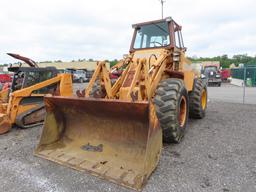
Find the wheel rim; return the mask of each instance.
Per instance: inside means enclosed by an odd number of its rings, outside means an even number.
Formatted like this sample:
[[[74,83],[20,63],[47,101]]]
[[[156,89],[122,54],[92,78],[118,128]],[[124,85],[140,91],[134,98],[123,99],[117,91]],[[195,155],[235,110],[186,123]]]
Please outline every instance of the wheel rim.
[[[185,96],[182,96],[180,104],[179,117],[179,121],[180,127],[183,127],[185,125],[187,113],[187,102]]]
[[[205,110],[207,101],[207,96],[206,91],[207,90],[203,89],[201,99],[201,105],[203,110]]]

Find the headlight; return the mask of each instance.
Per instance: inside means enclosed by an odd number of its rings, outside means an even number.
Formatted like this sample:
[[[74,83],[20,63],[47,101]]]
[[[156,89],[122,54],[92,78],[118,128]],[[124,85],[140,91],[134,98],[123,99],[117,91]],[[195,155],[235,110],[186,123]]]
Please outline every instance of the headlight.
[[[218,74],[215,75],[217,76],[215,77],[220,78],[220,75]]]

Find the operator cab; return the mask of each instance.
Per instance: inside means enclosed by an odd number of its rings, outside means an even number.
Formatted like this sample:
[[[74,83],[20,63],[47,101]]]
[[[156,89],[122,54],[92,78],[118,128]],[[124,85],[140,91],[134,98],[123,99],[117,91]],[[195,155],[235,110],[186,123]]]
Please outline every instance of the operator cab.
[[[13,72],[14,73],[11,88],[11,92],[19,90],[36,84],[52,78],[56,76],[57,76],[58,72],[56,68],[54,67],[39,68],[27,67],[9,67],[8,70],[9,72]]]
[[[134,31],[133,39],[131,44],[130,51],[131,52],[135,52],[136,50],[153,49],[157,49],[161,48],[168,49],[179,49],[185,51],[187,50],[184,46],[183,39],[181,31],[182,27],[175,22],[171,17],[168,17],[168,18],[160,20],[153,21],[142,23],[140,23],[133,25]]]
[[[54,67],[52,67],[40,68],[36,62],[31,59],[27,57],[22,56],[18,54],[12,53],[6,53],[10,56],[14,58],[22,61],[31,67],[22,67],[23,62],[18,65],[20,66],[13,66],[12,64],[8,67],[8,71],[12,73],[13,73],[13,78],[11,86],[10,92],[13,92],[21,89],[26,88],[57,76],[58,72],[58,70]],[[35,91],[41,94],[42,94],[47,91],[47,87],[45,87],[40,90]],[[51,87],[53,87],[52,84]]]

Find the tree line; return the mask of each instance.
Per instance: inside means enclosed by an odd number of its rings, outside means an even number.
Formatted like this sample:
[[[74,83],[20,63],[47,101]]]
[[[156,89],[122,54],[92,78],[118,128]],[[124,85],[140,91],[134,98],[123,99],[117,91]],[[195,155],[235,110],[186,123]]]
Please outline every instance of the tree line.
[[[211,57],[198,57],[200,58],[194,57],[187,57],[194,63],[206,61],[219,61],[222,68],[229,68],[231,64],[235,64],[237,66],[240,64],[255,65],[256,67],[256,56],[249,56],[246,54],[239,54],[235,55],[230,58],[229,58],[227,54],[225,54],[221,56]],[[115,65],[116,64],[118,60],[116,59],[112,60],[107,60],[107,62],[109,62],[111,67]]]
[[[222,68],[230,68],[228,67],[232,64],[235,64],[237,67],[239,64],[256,65],[256,56],[249,56],[246,54],[242,54],[234,55],[233,57],[229,58],[228,55],[225,54],[225,55],[213,57],[199,57],[201,58],[193,57],[189,57],[189,59],[193,62],[211,61],[219,61]]]
[[[240,64],[256,65],[256,56],[249,56],[246,54],[242,54],[234,55],[233,57],[229,58],[228,55],[225,54],[225,55],[213,57],[187,57],[194,63],[205,61],[219,61],[221,65],[222,68],[230,68],[228,67],[232,64],[234,64],[237,66]],[[117,59],[112,59],[114,60],[107,60],[105,61],[109,62],[111,67],[115,65],[118,61]],[[70,62],[80,61],[78,62],[89,61],[91,62],[96,60],[89,58],[91,59],[83,59],[73,60]],[[58,61],[42,61],[38,63],[42,63],[63,62],[60,60],[56,60]],[[9,64],[3,64],[0,66],[6,66]],[[20,64],[20,62],[15,62],[18,64]]]

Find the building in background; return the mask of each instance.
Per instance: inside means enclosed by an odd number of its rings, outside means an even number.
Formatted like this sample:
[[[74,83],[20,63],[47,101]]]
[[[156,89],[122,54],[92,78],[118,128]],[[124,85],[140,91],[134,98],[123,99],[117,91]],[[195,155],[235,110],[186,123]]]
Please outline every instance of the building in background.
[[[81,69],[90,71],[94,71],[96,69],[97,63],[96,61],[75,61],[71,62],[51,62],[39,63],[37,64],[41,67],[48,67],[52,66],[57,68],[58,70],[73,69]],[[106,65],[108,69],[110,68],[110,64],[108,63],[106,63]]]
[[[59,70],[72,69],[76,69],[74,70],[81,69],[90,71],[94,71],[96,69],[97,63],[96,61],[74,61],[72,62],[40,62],[38,63],[39,67],[55,67]],[[8,66],[0,66],[0,71],[7,71]],[[107,69],[110,69],[110,63],[107,62],[106,65]],[[27,67],[29,66],[25,63],[22,63],[22,66]],[[13,64],[16,65],[20,65],[18,64]]]

